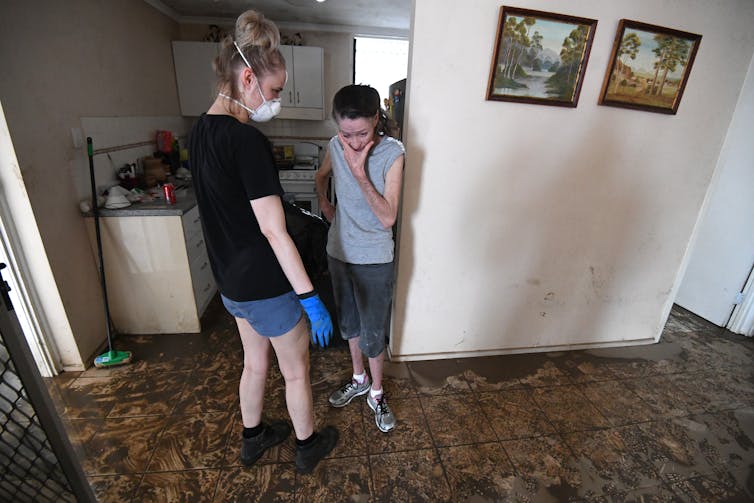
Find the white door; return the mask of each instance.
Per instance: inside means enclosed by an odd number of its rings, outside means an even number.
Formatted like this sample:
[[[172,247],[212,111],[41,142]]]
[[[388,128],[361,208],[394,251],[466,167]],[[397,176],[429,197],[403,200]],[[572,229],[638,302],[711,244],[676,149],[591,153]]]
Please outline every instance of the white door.
[[[748,300],[739,296],[746,283],[754,262],[754,144],[751,140],[751,132],[754,128],[754,58],[752,58],[737,106],[723,145],[712,182],[704,204],[701,218],[697,225],[695,243],[690,256],[687,268],[676,299],[676,303],[719,326],[726,326],[737,302],[744,303]],[[746,333],[745,327],[739,327],[735,332]],[[747,291],[749,304],[754,291]]]

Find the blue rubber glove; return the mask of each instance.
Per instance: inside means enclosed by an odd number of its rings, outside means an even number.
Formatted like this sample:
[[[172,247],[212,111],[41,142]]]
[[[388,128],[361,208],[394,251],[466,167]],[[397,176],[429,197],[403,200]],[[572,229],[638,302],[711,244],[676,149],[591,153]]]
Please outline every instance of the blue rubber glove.
[[[313,344],[321,346],[323,348],[329,345],[333,330],[332,321],[330,315],[317,293],[299,299],[311,323],[311,340]]]

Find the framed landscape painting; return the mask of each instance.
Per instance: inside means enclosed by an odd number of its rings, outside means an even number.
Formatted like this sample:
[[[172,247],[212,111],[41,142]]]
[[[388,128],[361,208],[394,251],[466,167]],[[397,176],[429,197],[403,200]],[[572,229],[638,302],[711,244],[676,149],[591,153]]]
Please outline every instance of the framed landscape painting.
[[[669,114],[676,113],[691,70],[702,36],[681,31],[624,19],[620,21],[612,51],[611,62],[604,79],[599,104],[604,105]]]
[[[486,98],[492,100],[576,107],[597,23],[596,20],[538,11],[503,6],[501,8]]]

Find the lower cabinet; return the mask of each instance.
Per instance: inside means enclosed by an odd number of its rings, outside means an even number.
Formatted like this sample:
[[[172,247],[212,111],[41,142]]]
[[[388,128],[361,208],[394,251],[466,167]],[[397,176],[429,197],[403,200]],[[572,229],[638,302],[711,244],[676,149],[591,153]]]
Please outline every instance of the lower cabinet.
[[[183,215],[151,216],[124,216],[100,217],[100,223],[109,305],[114,327],[119,333],[136,334],[177,333],[197,333],[201,331],[200,318],[216,291],[202,232],[197,205]],[[91,244],[96,258],[96,238],[93,218],[88,218],[87,224]]]

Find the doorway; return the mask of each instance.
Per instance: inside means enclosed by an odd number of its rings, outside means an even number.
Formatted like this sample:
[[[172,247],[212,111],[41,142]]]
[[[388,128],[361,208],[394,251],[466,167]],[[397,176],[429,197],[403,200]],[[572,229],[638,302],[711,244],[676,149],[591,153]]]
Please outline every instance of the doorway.
[[[407,77],[408,65],[409,41],[405,39],[368,37],[364,36],[357,36],[354,40],[354,73],[353,80],[355,84],[368,84],[379,92],[382,104],[390,97],[390,86],[395,83]]]

